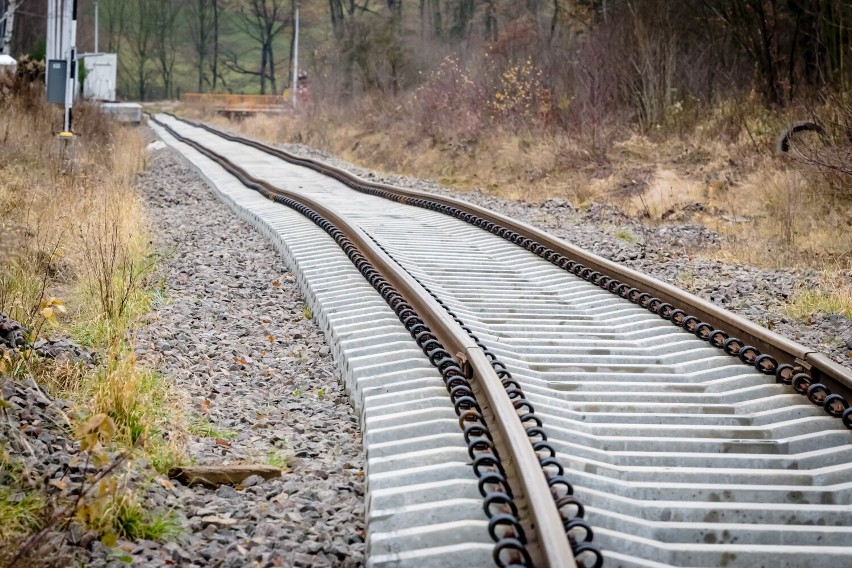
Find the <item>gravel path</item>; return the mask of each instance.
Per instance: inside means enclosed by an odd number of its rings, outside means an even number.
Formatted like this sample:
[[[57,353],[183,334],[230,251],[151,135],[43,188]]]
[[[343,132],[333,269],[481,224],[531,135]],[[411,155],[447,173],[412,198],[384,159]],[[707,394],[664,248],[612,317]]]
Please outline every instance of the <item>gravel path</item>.
[[[852,320],[837,314],[818,313],[804,321],[790,317],[784,309],[798,288],[815,289],[822,283],[822,275],[814,270],[774,270],[707,259],[725,237],[700,225],[683,222],[650,227],[608,205],[594,204],[585,210],[574,209],[566,200],[552,199],[540,205],[496,198],[477,191],[462,193],[445,188],[434,182],[405,176],[382,174],[352,164],[302,144],[278,144],[281,148],[292,153],[325,161],[368,179],[398,186],[450,196],[476,204],[526,222],[608,259],[618,262],[688,291],[787,337],[826,354],[841,364],[852,368]],[[671,217],[688,219],[690,210],[677,212]],[[852,271],[845,274],[847,283],[852,283]]]
[[[151,166],[138,181],[157,233],[157,247],[167,255],[160,264],[164,300],[155,307],[149,324],[137,333],[137,351],[143,362],[173,379],[175,389],[186,397],[190,427],[189,458],[199,465],[278,462],[284,456],[290,469],[279,479],[248,478],[241,487],[221,486],[217,489],[176,485],[172,491],[153,483],[147,504],[174,508],[185,529],[177,541],[162,546],[141,542],[132,553],[140,566],[160,566],[167,562],[183,566],[355,566],[362,565],[364,524],[361,440],[356,418],[335,371],[322,335],[304,308],[304,302],[276,250],[219,202],[194,170],[171,150],[154,150]]]

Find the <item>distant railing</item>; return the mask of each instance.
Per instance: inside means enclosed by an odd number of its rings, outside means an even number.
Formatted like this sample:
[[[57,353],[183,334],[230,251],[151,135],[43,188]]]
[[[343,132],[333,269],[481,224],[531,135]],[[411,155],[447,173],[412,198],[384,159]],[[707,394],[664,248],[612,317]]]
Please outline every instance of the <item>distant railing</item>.
[[[256,95],[234,94],[204,93],[183,93],[180,101],[187,105],[194,106],[220,109],[225,110],[253,110],[278,107],[283,105],[288,101],[286,92],[284,96],[276,95]]]

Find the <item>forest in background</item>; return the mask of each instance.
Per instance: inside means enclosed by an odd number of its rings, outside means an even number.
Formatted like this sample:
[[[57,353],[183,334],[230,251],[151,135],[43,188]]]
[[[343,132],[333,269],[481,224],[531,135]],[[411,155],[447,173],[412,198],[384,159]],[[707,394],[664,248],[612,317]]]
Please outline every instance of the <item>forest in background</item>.
[[[602,200],[657,222],[695,200],[716,217],[701,221],[722,232],[718,217],[752,219],[756,233],[812,257],[813,250],[824,250],[832,257],[852,258],[852,48],[852,4],[846,0],[301,0],[300,69],[308,73],[308,96],[297,114],[246,120],[240,126],[245,132],[272,141],[303,142],[373,168],[432,178],[446,185],[536,201],[559,195],[577,205]],[[119,94],[123,99],[148,101],[178,98],[183,91],[283,94],[291,84],[295,0],[100,0],[100,48],[119,53]],[[44,25],[39,19],[40,0],[23,0],[15,41],[16,52],[37,55]],[[798,121],[816,121],[825,129],[823,137],[806,136],[784,162],[775,158],[776,138]],[[80,0],[80,52],[92,51],[93,0]]]
[[[584,114],[630,113],[645,124],[657,123],[693,99],[706,103],[717,97],[758,92],[768,104],[783,105],[824,88],[843,93],[852,83],[852,2],[837,0],[100,0],[100,50],[120,53],[120,91],[126,99],[169,99],[181,91],[207,91],[280,93],[289,86],[295,7],[300,4],[302,20],[302,66],[327,85],[323,96],[354,97],[368,92],[395,95],[420,85],[449,55],[458,61],[478,88],[494,90],[505,72],[523,75],[526,67],[536,76],[526,79],[537,110],[561,119],[569,106],[581,107]],[[44,39],[44,0],[19,0],[19,22],[13,52],[38,55]],[[79,0],[79,51],[93,51],[94,0]]]

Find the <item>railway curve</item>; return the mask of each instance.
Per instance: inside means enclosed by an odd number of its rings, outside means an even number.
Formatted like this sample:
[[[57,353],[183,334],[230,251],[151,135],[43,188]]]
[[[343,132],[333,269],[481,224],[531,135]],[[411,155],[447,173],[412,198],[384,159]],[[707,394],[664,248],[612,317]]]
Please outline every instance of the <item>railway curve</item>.
[[[519,222],[457,200],[367,182],[338,169],[197,124],[160,115],[157,130],[216,185],[225,181],[217,166],[244,186],[288,205],[307,216],[337,242],[391,308],[421,350],[443,373],[443,407],[433,386],[412,389],[395,402],[402,389],[391,377],[372,395],[385,403],[372,405],[346,365],[353,359],[335,348],[356,407],[362,410],[368,467],[368,515],[368,551],[371,565],[477,565],[488,555],[499,563],[555,566],[580,565],[649,566],[765,565],[836,566],[852,562],[852,413],[849,409],[852,373],[827,358],[675,288],[595,256]],[[395,446],[403,472],[427,468],[465,461],[488,468],[479,478],[480,495],[471,495],[471,483],[432,479],[451,493],[416,497],[403,473],[389,486]],[[269,219],[269,205],[232,205],[273,238],[287,240],[288,229]],[[449,524],[493,534],[496,546],[447,537]],[[459,458],[461,448],[438,444],[462,434],[470,459]],[[484,487],[511,497],[489,501]],[[449,410],[454,410],[456,432],[448,431]],[[458,419],[469,410],[474,418],[459,428]],[[424,427],[410,420],[411,414],[426,418]],[[374,356],[384,347],[381,341],[371,347]]]

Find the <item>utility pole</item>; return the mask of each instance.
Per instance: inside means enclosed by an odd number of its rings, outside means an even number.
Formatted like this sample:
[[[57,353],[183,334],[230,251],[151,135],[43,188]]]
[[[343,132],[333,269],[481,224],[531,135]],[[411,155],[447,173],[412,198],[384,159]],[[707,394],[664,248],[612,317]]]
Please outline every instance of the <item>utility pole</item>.
[[[299,79],[298,62],[299,34],[299,3],[297,0],[295,8],[294,38],[293,59],[293,76],[291,92],[292,92],[292,106],[295,111],[297,107],[298,89],[298,77]]]

